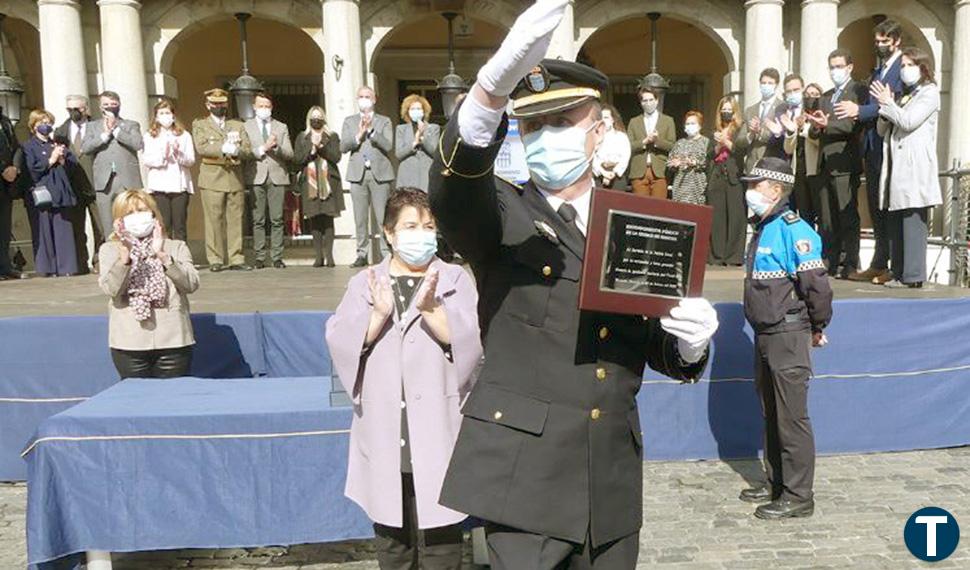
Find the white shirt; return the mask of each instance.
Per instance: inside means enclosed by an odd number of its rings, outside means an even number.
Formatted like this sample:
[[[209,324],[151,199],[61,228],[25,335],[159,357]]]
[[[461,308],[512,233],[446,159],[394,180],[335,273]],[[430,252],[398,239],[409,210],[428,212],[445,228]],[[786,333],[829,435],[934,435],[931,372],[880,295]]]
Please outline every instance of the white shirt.
[[[648,135],[656,130],[660,114],[659,110],[655,110],[652,114],[643,113],[645,128],[645,133]]]
[[[568,203],[573,206],[577,213],[574,223],[583,235],[586,236],[587,227],[593,189],[591,185],[589,190]],[[558,208],[567,201],[555,194],[553,194],[537,186],[538,191],[543,195],[547,202],[554,211],[558,212]]]
[[[615,165],[611,170],[618,176],[622,176],[626,170],[631,156],[631,149],[628,136],[624,133],[614,129],[606,132],[602,142],[595,152],[592,163],[594,174],[601,176],[607,170],[602,167],[603,163],[615,163]]]
[[[78,140],[83,141],[84,136],[86,131],[86,121],[79,125],[72,120],[69,123],[70,141],[73,143],[74,140]]]
[[[143,134],[143,143],[142,162],[146,168],[145,189],[151,192],[168,193],[195,192],[190,169],[195,162],[195,152],[191,134],[187,131],[183,131],[181,135],[176,136],[170,129],[160,128],[158,136],[154,138],[148,131]],[[180,149],[177,158],[171,150],[176,141]]]

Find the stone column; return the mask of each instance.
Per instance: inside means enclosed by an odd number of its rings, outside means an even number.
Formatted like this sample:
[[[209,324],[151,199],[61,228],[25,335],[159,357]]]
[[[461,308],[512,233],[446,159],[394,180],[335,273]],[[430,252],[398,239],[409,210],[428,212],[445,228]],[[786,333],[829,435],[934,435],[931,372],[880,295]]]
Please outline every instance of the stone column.
[[[816,82],[826,88],[830,86],[827,55],[838,47],[838,12],[839,0],[803,0],[801,7],[801,18],[799,60],[799,74],[805,79],[806,83]]]
[[[546,57],[574,61],[576,56],[575,39],[574,0],[570,0],[566,7],[562,21],[554,32]]]
[[[759,87],[759,75],[764,68],[773,67],[783,73],[785,69],[785,49],[783,35],[783,12],[784,0],[746,0],[745,5],[746,12],[744,58],[744,90],[745,106],[749,106],[760,100]]]
[[[38,7],[40,44],[45,108],[55,115],[58,124],[67,118],[66,107],[66,96],[75,94],[87,96],[89,92],[80,12],[81,6],[79,0],[38,0]]]
[[[359,8],[360,0],[322,0],[322,9],[324,56],[324,90],[328,124],[333,130],[339,132],[344,118],[357,112],[356,103],[356,91],[364,82],[364,71]]]
[[[960,160],[964,166],[970,166],[970,110],[966,103],[970,98],[970,0],[956,0],[955,5],[955,20],[953,36],[952,69],[950,76],[950,114],[948,152],[949,162],[945,164],[941,163],[941,168],[948,168],[954,160]]]
[[[137,0],[97,0],[100,10],[101,32],[101,68],[103,88],[117,92],[121,98],[121,117],[138,121],[143,128],[147,127],[149,108],[140,15],[141,3]]]

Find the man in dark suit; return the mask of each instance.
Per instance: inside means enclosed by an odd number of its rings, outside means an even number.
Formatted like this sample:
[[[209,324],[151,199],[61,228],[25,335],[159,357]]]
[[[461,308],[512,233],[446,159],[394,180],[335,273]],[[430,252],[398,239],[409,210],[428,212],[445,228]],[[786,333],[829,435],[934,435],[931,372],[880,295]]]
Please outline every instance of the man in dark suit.
[[[853,61],[849,50],[838,49],[830,53],[828,58],[831,78],[835,87],[823,94],[819,110],[806,117],[813,125],[811,136],[820,140],[819,181],[821,209],[819,223],[825,258],[829,265],[829,273],[843,279],[857,270],[859,265],[860,231],[860,220],[858,212],[858,191],[861,181],[862,164],[860,139],[862,126],[851,118],[838,119],[835,112],[835,105],[846,101],[858,103],[866,99],[865,85],[852,79]]]
[[[437,221],[448,242],[471,264],[479,287],[479,315],[486,355],[479,379],[462,409],[464,418],[440,498],[440,504],[485,519],[492,569],[634,568],[638,552],[638,532],[642,522],[642,439],[636,400],[645,364],[674,378],[693,382],[704,369],[709,338],[717,327],[716,314],[705,299],[686,299],[664,320],[577,310],[577,300],[593,186],[590,158],[604,135],[600,98],[608,90],[608,78],[588,66],[561,60],[541,60],[569,0],[544,0],[521,14],[500,49],[479,71],[477,82],[447,125],[431,172],[430,198]],[[532,180],[519,187],[490,174],[507,130],[505,111],[511,93],[513,117],[518,118]]]
[[[90,217],[94,235],[95,252],[92,258],[92,263],[97,271],[97,252],[103,242],[103,232],[96,202],[96,194],[92,183],[93,171],[93,157],[81,152],[81,145],[86,133],[87,126],[90,120],[87,97],[79,95],[69,95],[66,102],[69,116],[54,132],[55,142],[66,145],[77,158],[77,163],[69,169],[71,185],[78,199],[77,205],[73,207],[71,216],[78,261],[79,274],[89,273],[86,226],[86,218]]]
[[[0,281],[11,279],[19,279],[23,276],[12,267],[9,253],[12,227],[12,204],[14,199],[18,194],[17,182],[22,162],[22,151],[14,133],[13,125],[0,106]]]
[[[873,226],[875,249],[873,258],[868,269],[848,275],[849,280],[885,283],[893,278],[888,268],[889,254],[889,242],[886,223],[886,211],[879,208],[879,196],[880,180],[883,157],[883,140],[876,128],[879,115],[879,103],[866,89],[865,99],[859,104],[849,101],[843,101],[835,105],[836,118],[847,118],[856,120],[863,125],[862,150],[865,166],[868,207]],[[901,66],[901,54],[900,47],[902,31],[901,26],[893,20],[885,20],[874,28],[874,37],[878,62],[869,79],[870,88],[876,81],[886,85],[898,96],[904,89],[900,74]]]

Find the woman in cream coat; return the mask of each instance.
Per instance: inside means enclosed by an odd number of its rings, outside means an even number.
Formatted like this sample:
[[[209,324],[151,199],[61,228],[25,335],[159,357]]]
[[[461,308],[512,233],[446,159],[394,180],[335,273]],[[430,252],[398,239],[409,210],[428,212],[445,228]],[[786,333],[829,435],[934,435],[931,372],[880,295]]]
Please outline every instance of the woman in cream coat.
[[[926,279],[926,245],[928,233],[927,221],[930,208],[943,202],[938,178],[937,129],[940,106],[940,91],[934,81],[932,62],[928,54],[917,48],[905,48],[901,56],[901,75],[905,87],[901,98],[896,102],[889,87],[879,82],[873,84],[871,94],[880,104],[878,129],[884,140],[884,159],[880,181],[880,207],[889,211],[887,218],[891,257],[891,267],[894,279],[884,285],[893,288],[920,288]]]
[[[114,231],[99,251],[100,272],[99,285],[109,297],[109,343],[113,360],[121,378],[169,378],[187,375],[190,368],[194,338],[187,295],[198,289],[199,277],[185,242],[166,238],[157,205],[151,195],[141,190],[129,190],[118,195],[113,204]]]

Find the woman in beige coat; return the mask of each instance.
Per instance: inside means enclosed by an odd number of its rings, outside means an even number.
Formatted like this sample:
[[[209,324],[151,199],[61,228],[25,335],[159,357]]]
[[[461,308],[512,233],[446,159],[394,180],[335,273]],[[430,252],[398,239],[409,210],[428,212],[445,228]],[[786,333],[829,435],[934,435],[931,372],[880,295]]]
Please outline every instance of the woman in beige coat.
[[[188,295],[198,289],[199,277],[186,242],[166,238],[158,208],[152,196],[141,190],[129,190],[118,195],[113,204],[114,231],[99,251],[100,273],[99,286],[111,299],[109,305],[109,343],[113,360],[121,378],[172,378],[188,375],[195,341],[191,323]]]
[[[918,48],[902,49],[900,74],[905,88],[897,102],[888,86],[874,81],[871,91],[873,98],[878,100],[880,117],[877,127],[880,135],[884,137],[884,157],[880,185],[880,208],[888,210],[887,223],[893,279],[884,285],[891,288],[920,288],[926,278],[926,251],[928,232],[927,220],[930,208],[943,202],[938,178],[937,139],[937,127],[940,107],[940,90],[935,83],[931,57]]]

